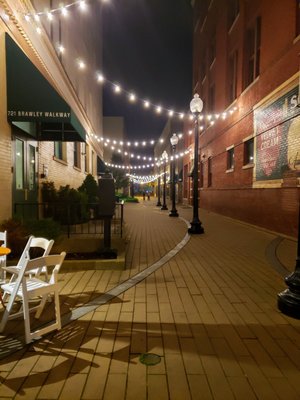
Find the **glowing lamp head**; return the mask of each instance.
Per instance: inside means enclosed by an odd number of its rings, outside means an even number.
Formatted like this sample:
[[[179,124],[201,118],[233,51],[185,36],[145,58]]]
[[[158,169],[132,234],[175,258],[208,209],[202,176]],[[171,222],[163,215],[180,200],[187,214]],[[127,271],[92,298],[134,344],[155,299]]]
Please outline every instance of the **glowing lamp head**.
[[[167,152],[164,150],[164,152],[163,152],[161,157],[162,157],[163,160],[167,160],[168,156]]]
[[[203,101],[202,101],[197,93],[196,94],[195,92],[194,97],[190,103],[190,109],[192,113],[200,113],[202,111],[203,107]]]
[[[176,146],[178,143],[179,139],[177,135],[175,134],[177,133],[173,133],[172,138],[171,136],[170,141],[172,146]]]

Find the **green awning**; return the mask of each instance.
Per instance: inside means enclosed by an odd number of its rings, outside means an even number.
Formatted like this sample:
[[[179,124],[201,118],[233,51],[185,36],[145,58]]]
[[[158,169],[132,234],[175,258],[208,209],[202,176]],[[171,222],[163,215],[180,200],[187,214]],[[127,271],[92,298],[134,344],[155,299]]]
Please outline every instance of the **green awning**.
[[[86,133],[72,109],[50,84],[46,79],[16,44],[10,36],[6,34],[7,101],[7,118],[9,122],[17,124],[17,122],[34,122],[36,125],[36,139],[43,141],[80,141],[84,142],[86,139]]]

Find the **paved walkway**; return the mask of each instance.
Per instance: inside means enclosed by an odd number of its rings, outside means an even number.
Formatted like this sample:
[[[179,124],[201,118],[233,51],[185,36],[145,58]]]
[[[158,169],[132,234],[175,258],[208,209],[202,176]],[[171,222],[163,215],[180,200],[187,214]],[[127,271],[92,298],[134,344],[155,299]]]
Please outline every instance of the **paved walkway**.
[[[286,288],[281,275],[286,271],[274,264],[276,245],[279,259],[291,271],[296,254],[296,242],[283,237],[280,241],[276,235],[202,210],[200,215],[205,231],[204,235],[188,236],[185,220],[191,220],[191,208],[179,208],[180,218],[170,218],[167,211],[161,211],[151,200],[135,204],[127,204],[125,210],[127,245],[127,267],[125,271],[81,271],[62,274],[61,302],[65,325],[61,331],[52,334],[0,360],[0,399],[113,399],[177,400],[194,399],[300,399],[300,321],[285,316],[276,309],[277,293]],[[146,366],[139,358],[143,353],[153,353],[159,364]],[[19,346],[12,335],[8,335],[6,348]]]

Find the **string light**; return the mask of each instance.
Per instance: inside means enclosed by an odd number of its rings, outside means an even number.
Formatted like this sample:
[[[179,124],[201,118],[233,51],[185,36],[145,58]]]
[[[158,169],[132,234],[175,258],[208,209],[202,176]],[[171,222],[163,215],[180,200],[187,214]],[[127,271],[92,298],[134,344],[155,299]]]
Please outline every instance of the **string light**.
[[[83,70],[84,69],[86,68],[86,65],[83,60],[78,60],[78,65],[79,69]]]
[[[68,12],[66,8],[67,7],[62,7],[61,10],[61,14],[65,17],[67,17],[68,16]]]
[[[113,88],[115,93],[118,94],[122,92],[127,95],[130,102],[134,102],[138,103],[140,100],[143,104],[144,108],[152,108],[158,115],[164,114],[170,118],[175,116],[181,119],[186,117],[193,121],[194,116],[189,113],[186,114],[182,112],[175,111],[171,108],[165,108],[160,105],[156,105],[150,102],[150,100],[146,100],[138,98],[134,93],[129,92],[126,90],[122,90],[120,85],[113,82],[109,80],[104,78],[103,74],[99,72],[100,73],[96,73],[97,81],[98,83],[102,83],[106,82],[110,84]],[[67,18],[68,14],[68,10],[77,5],[79,6],[78,8],[83,11],[86,10],[87,5],[85,0],[78,0],[73,2],[66,5],[43,12],[40,12],[33,14],[28,13],[24,14],[24,18],[28,21],[32,20],[38,22],[40,21],[41,17],[45,16],[51,21],[53,20],[54,14],[60,14]],[[223,120],[229,115],[227,114],[232,115],[237,108],[235,107],[227,111],[223,112],[214,114],[210,114],[206,116],[209,121],[220,119],[220,115]],[[84,70],[86,68],[86,64],[81,60],[78,65],[80,70]],[[60,54],[64,53],[65,49],[61,43],[57,49]],[[42,32],[40,27],[36,27],[36,31],[39,36]],[[205,118],[202,114],[199,118]]]
[[[63,54],[65,52],[65,48],[61,45],[58,45],[58,49],[59,53]]]
[[[136,169],[141,169],[152,168],[156,165],[153,163],[149,164],[137,165],[122,165],[107,163],[105,163],[106,166],[119,169],[129,169],[127,170]]]
[[[111,140],[113,143],[123,147],[130,147],[134,145],[135,147],[139,147],[141,146],[143,147],[156,145],[154,144],[158,141],[156,141],[152,139],[147,141],[143,140],[144,141],[138,141],[130,142],[132,141],[123,142],[122,140],[118,141],[118,140],[112,138],[108,138],[101,136],[99,136],[93,133],[90,133],[91,137],[93,138],[93,137],[99,142],[110,143]],[[160,139],[159,141],[160,143],[164,143],[164,139]]]
[[[161,156],[159,159],[156,157],[154,158],[155,163],[138,165],[133,165],[129,164],[129,165],[114,164],[106,162],[105,165],[106,165],[110,167],[121,169],[142,169],[154,167],[155,165],[159,167],[160,165],[168,163],[169,161],[173,161],[183,157],[188,154],[192,150],[188,149],[184,151],[171,156],[164,160]],[[149,157],[144,157],[137,155],[139,156],[135,156],[137,159],[141,159],[151,161],[153,160],[153,158]],[[129,156],[133,156],[132,158],[134,157],[134,153]]]
[[[127,173],[126,176],[133,182],[140,184],[147,184],[155,181],[160,177],[164,175],[164,171],[163,173],[154,175],[139,175],[141,176],[134,175]]]
[[[137,99],[136,98],[135,94],[131,93],[129,96],[129,100],[132,102],[133,102]]]
[[[99,82],[103,82],[104,80],[104,76],[100,73],[98,73],[97,76],[97,81]]]
[[[87,6],[84,0],[80,0],[82,1],[79,1],[79,6],[81,10],[85,11],[87,7]]]
[[[36,18],[36,16],[41,17],[45,16],[46,14],[48,17],[48,13],[54,14],[55,13],[60,13],[67,17],[68,13],[68,9],[75,8],[75,6],[79,6],[80,11],[86,11],[87,7],[87,4],[85,0],[78,0],[61,7],[50,9],[49,11],[41,12],[40,12],[36,14],[26,13],[24,16],[25,19],[28,20],[32,17]],[[108,0],[102,0],[103,3],[108,2]]]

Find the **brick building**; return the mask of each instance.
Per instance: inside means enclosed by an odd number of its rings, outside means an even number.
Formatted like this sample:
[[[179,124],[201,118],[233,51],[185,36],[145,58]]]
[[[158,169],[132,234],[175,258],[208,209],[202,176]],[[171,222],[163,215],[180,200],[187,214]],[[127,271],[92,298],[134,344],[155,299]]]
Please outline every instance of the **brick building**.
[[[298,95],[299,89],[300,15],[298,0],[194,0],[193,4],[194,20],[193,75],[193,90],[199,94],[204,104],[200,125],[199,166],[199,189],[200,207],[276,231],[285,234],[296,236],[300,185],[300,112]],[[189,202],[192,196],[191,183],[188,175],[193,161],[185,157],[184,164],[184,198]],[[185,134],[185,147],[193,147],[193,135]]]
[[[0,221],[14,216],[16,203],[28,205],[40,200],[40,189],[43,182],[52,180],[56,187],[67,184],[74,188],[79,187],[89,172],[97,178],[97,170],[103,158],[103,144],[98,142],[96,134],[103,135],[102,118],[102,89],[92,72],[101,69],[102,59],[101,6],[100,2],[90,2],[85,10],[80,9],[79,1],[64,9],[60,1],[52,0],[25,1],[17,0],[3,0],[0,5],[0,93],[1,97],[0,112]]]

